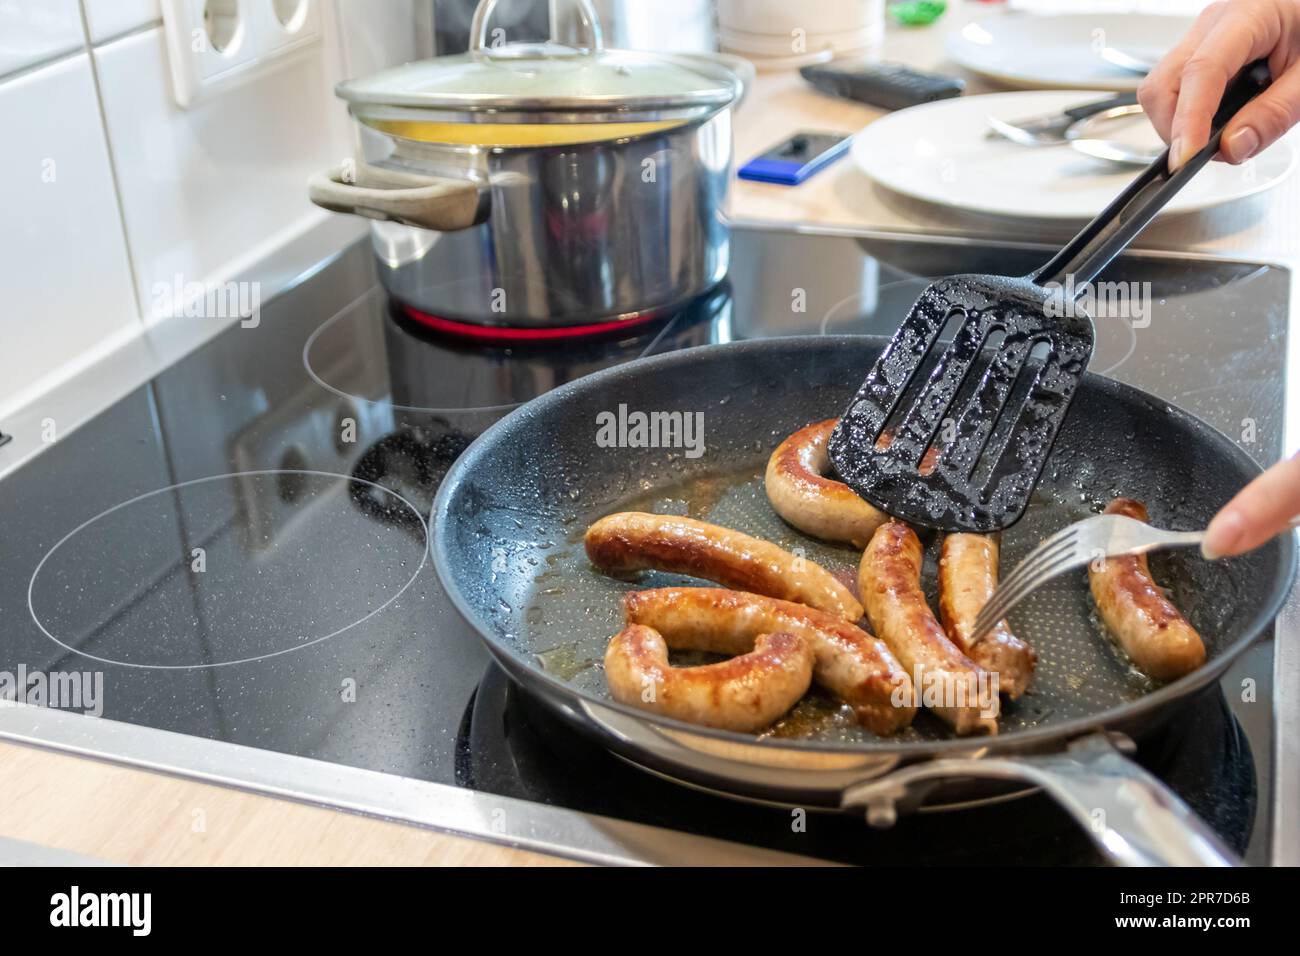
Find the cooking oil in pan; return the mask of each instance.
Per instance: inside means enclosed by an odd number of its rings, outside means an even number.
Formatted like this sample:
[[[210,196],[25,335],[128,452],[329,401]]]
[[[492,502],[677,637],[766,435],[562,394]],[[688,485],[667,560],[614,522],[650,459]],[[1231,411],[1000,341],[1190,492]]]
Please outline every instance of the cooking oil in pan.
[[[590,660],[580,641],[561,643],[536,655],[544,671],[565,680],[571,680],[582,671],[597,665],[597,661]]]

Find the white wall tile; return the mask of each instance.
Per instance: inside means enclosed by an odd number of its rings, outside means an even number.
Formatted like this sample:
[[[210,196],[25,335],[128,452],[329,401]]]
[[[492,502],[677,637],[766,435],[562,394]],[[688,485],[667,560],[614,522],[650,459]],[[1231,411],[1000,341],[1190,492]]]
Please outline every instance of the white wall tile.
[[[82,0],[86,16],[87,26],[91,43],[99,43],[161,20],[160,0]]]
[[[0,0],[0,76],[30,67],[84,46],[85,42],[78,0]]]
[[[370,0],[337,0],[340,18],[346,74],[350,77],[361,76],[417,58],[415,0],[386,0],[382,4]],[[432,0],[417,0],[426,4]]]
[[[120,198],[136,272],[137,289],[146,314],[150,314],[155,284],[172,285],[178,275],[186,282],[203,282],[228,276],[230,272],[274,250],[287,234],[320,219],[321,212],[306,199],[307,176],[349,155],[345,109],[331,94],[339,71],[333,41],[283,68],[185,110],[174,105],[161,27],[116,40],[95,50],[108,135],[116,163]]]
[[[0,151],[0,208],[4,209],[5,228],[0,231],[0,342],[0,410],[15,403],[20,394],[78,357],[140,326],[88,55],[83,53],[0,83],[0,129],[4,130],[4,147]]]

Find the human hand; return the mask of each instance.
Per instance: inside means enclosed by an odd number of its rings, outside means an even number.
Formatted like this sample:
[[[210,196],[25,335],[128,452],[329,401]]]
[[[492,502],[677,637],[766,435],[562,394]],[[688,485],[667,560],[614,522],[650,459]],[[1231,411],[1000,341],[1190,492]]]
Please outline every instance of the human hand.
[[[1224,0],[1206,7],[1189,32],[1156,66],[1138,89],[1139,102],[1158,133],[1170,146],[1170,170],[1176,170],[1208,143],[1212,120],[1229,81],[1248,63],[1267,57],[1273,84],[1234,116],[1223,132],[1219,157],[1235,164],[1246,161],[1276,140],[1300,119],[1300,0]]]
[[[1300,453],[1274,465],[1247,485],[1211,520],[1202,548],[1203,555],[1210,559],[1235,555],[1255,548],[1288,529],[1293,519],[1300,514]]]

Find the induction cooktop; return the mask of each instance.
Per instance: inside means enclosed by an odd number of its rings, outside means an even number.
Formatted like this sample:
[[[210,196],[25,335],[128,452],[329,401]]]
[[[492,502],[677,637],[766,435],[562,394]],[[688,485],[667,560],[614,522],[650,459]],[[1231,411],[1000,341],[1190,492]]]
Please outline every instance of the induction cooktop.
[[[28,707],[0,707],[0,735],[584,857],[617,862],[809,858],[834,862],[1097,862],[1089,842],[1044,798],[907,817],[891,830],[870,830],[859,816],[816,815],[803,833],[792,833],[787,810],[743,805],[656,779],[575,737],[498,671],[444,594],[429,562],[429,509],[442,476],[475,436],[518,405],[566,381],[640,356],[739,339],[797,334],[890,333],[930,277],[955,272],[1027,273],[1044,259],[1043,249],[897,235],[813,233],[737,226],[729,279],[679,313],[630,331],[555,345],[499,347],[441,337],[410,321],[377,285],[368,243],[354,245],[263,306],[257,325],[232,323],[0,479],[0,696],[23,687]],[[1281,453],[1291,275],[1275,265],[1136,253],[1119,259],[1102,279],[1150,283],[1146,315],[1099,315],[1093,370],[1144,388],[1208,420],[1265,465]],[[1139,755],[1251,862],[1269,862],[1275,783],[1272,771],[1273,655],[1271,634]]]

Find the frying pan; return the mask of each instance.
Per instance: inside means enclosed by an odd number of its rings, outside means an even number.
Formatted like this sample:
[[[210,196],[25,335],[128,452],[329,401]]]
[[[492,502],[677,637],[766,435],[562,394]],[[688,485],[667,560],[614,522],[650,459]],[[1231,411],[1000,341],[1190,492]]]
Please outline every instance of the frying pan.
[[[580,538],[590,522],[610,512],[632,508],[690,514],[775,541],[839,573],[856,568],[859,552],[809,539],[780,522],[765,499],[760,474],[773,447],[795,429],[838,413],[887,340],[872,335],[753,340],[691,349],[635,361],[564,385],[514,411],[480,436],[450,470],[433,505],[435,567],[451,599],[508,674],[576,728],[647,771],[730,796],[791,806],[858,810],[874,825],[889,825],[897,812],[1007,797],[1037,787],[1054,797],[1114,861],[1129,864],[1224,864],[1235,860],[1210,829],[1158,780],[1124,755],[1133,742],[1179,716],[1180,704],[1209,687],[1272,621],[1288,594],[1296,567],[1295,541],[1288,535],[1238,559],[1209,563],[1182,551],[1152,556],[1153,571],[1207,642],[1206,665],[1165,686],[1152,686],[1121,659],[1099,629],[1083,575],[1061,579],[1037,592],[1011,616],[1011,628],[1037,648],[1040,660],[1034,686],[1020,701],[1006,704],[998,737],[956,739],[924,711],[905,733],[878,739],[855,725],[832,701],[810,697],[770,734],[759,737],[692,726],[622,705],[610,699],[599,664],[609,637],[621,628],[620,595],[630,588],[701,582],[651,571],[633,583],[604,576],[588,566]],[[1197,529],[1260,469],[1242,450],[1207,424],[1147,393],[1091,373],[1084,378],[1026,516],[1003,535],[1003,560],[1008,568],[1049,532],[1095,511],[1118,494],[1146,500],[1155,525]],[[655,447],[634,427],[636,411],[690,414],[704,437],[686,447]],[[928,539],[926,585],[932,592],[937,535]]]

